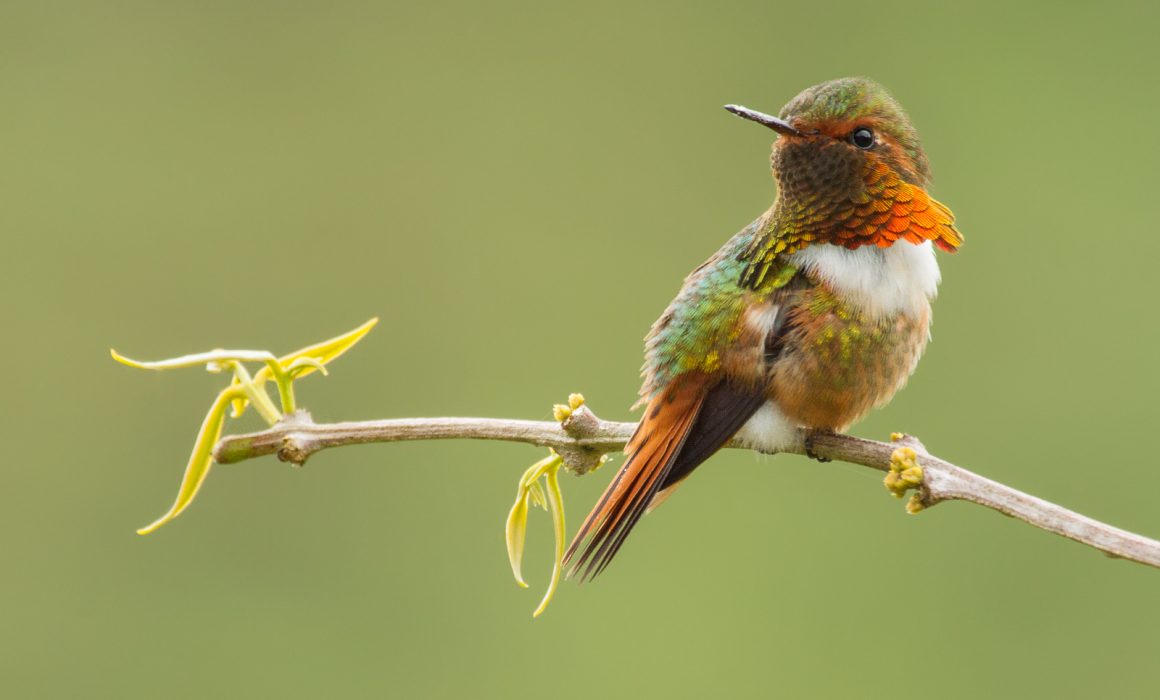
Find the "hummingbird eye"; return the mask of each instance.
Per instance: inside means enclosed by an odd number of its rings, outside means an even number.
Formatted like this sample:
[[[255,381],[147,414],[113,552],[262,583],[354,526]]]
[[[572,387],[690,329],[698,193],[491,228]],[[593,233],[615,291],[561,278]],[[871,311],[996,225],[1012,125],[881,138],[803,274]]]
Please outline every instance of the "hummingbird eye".
[[[873,133],[869,128],[861,127],[851,133],[850,138],[851,143],[861,149],[866,150],[870,149],[875,144],[875,138]]]

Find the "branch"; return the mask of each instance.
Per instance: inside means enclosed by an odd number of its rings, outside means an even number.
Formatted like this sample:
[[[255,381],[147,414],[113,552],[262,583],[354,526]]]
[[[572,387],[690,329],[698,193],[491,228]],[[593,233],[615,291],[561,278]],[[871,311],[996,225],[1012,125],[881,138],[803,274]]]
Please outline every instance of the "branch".
[[[212,452],[217,463],[234,463],[274,453],[281,460],[301,465],[313,454],[327,448],[353,444],[462,438],[519,442],[552,448],[564,458],[565,466],[576,473],[590,472],[604,454],[621,450],[636,427],[636,423],[603,421],[583,405],[562,422],[474,418],[422,418],[315,424],[307,412],[299,411],[265,431],[221,438]],[[909,509],[913,512],[946,501],[957,500],[971,502],[1021,520],[1033,526],[1092,547],[1112,556],[1160,568],[1160,542],[1101,522],[984,477],[929,454],[917,439],[899,434],[893,444],[867,440],[846,435],[802,432],[797,441],[783,452],[841,461],[897,474],[901,466],[920,467],[909,482],[917,490]],[[729,447],[745,447],[731,442]]]

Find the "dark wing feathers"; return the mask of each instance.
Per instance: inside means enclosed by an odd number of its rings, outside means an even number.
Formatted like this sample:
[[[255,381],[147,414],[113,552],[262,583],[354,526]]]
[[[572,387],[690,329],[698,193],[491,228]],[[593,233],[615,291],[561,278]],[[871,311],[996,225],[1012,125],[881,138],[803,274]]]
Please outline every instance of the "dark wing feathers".
[[[675,458],[659,489],[663,491],[676,485],[685,478],[697,467],[728,442],[765,402],[765,394],[749,389],[738,389],[722,381],[709,391],[681,452]]]
[[[651,401],[628,447],[629,457],[577,534],[565,556],[570,576],[580,573],[585,581],[599,574],[615,556],[629,533],[663,489],[672,488],[728,441],[764,402],[764,395],[754,390],[739,390],[721,380],[698,374],[680,378]],[[573,562],[578,549],[586,541],[584,548]]]
[[[572,575],[583,569],[585,578],[590,578],[611,559],[658,489],[675,456],[679,453],[698,414],[706,394],[706,386],[711,380],[707,375],[696,373],[681,376],[653,398],[626,449],[628,458],[580,529],[565,555],[564,560]],[[580,544],[588,540],[578,560],[572,561]]]
[[[673,379],[649,401],[645,414],[625,449],[627,459],[582,525],[565,554],[564,561],[569,576],[580,575],[583,580],[589,580],[605,569],[642,516],[665,499],[682,480],[732,438],[766,400],[762,383],[743,387],[747,382],[733,383],[722,373],[687,372]],[[749,342],[758,343],[767,367],[780,355],[788,329],[786,304],[782,303],[768,327],[755,334]]]

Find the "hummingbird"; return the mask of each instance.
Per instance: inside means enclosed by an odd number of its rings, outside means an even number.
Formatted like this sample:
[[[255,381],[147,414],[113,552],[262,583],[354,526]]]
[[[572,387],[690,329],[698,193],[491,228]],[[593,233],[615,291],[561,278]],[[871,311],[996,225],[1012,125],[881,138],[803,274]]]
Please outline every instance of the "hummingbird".
[[[950,210],[927,194],[931,171],[917,133],[904,110],[884,87],[867,78],[843,78],[811,86],[789,101],[776,117],[733,104],[725,110],[776,131],[770,162],[778,190],[773,205],[691,273],[646,338],[641,399],[645,413],[625,448],[626,460],[578,531],[563,559],[570,575],[590,580],[606,568],[641,517],[664,501],[703,462],[732,439],[770,454],[794,444],[802,428],[812,433],[843,431],[894,396],[912,374],[930,337],[931,305],[941,278],[933,247],[952,254],[964,242]]]

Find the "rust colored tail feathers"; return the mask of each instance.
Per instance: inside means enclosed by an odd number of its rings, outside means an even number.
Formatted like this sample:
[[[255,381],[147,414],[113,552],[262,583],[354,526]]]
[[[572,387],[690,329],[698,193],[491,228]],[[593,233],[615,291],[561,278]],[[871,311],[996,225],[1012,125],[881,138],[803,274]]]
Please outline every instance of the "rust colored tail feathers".
[[[563,558],[570,576],[580,575],[582,580],[590,580],[604,570],[620,548],[631,530],[650,507],[657,504],[700,464],[730,440],[766,399],[761,393],[738,389],[720,378],[697,373],[680,376],[648,403],[645,414],[625,449],[627,460],[584,522]]]

